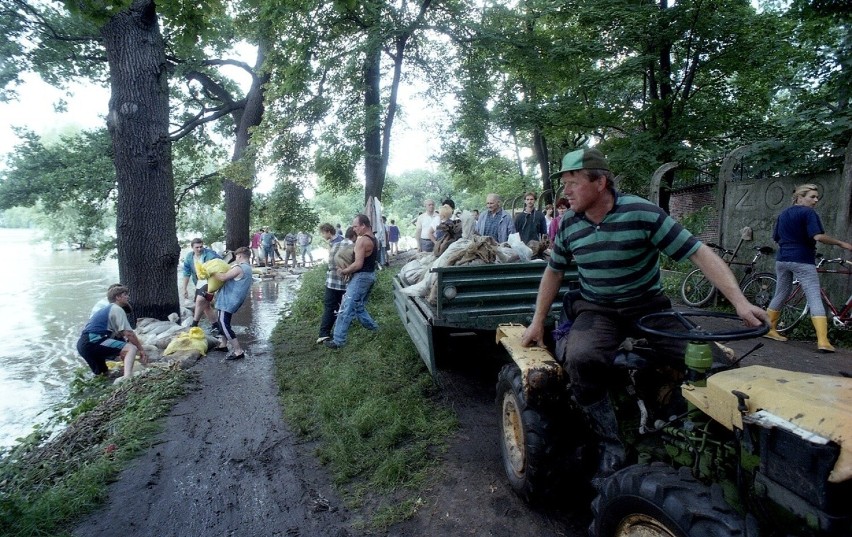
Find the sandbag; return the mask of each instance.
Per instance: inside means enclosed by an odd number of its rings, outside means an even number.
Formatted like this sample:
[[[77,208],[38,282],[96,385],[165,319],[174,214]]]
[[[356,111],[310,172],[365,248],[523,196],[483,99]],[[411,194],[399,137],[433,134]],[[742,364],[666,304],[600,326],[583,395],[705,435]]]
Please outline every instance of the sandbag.
[[[354,262],[355,258],[354,244],[347,244],[338,249],[332,261],[333,265],[339,268],[346,268]]]
[[[196,274],[199,280],[208,280],[208,293],[214,293],[225,283],[215,278],[211,278],[212,275],[218,273],[226,273],[231,267],[223,259],[215,258],[217,259],[212,259],[202,264],[197,262],[195,264]]]
[[[176,335],[163,352],[163,355],[170,355],[180,351],[196,350],[202,355],[206,355],[208,344],[206,335],[200,327],[193,327],[188,331]]]

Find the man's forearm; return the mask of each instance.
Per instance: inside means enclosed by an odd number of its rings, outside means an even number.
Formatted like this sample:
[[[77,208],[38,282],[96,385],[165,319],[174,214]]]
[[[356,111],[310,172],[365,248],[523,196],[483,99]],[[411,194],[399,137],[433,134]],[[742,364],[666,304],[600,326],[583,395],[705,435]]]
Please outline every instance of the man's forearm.
[[[542,277],[539,288],[534,316],[533,323],[543,323],[550,311],[552,305],[557,296],[562,283],[563,272],[552,269],[548,266],[545,270]]]

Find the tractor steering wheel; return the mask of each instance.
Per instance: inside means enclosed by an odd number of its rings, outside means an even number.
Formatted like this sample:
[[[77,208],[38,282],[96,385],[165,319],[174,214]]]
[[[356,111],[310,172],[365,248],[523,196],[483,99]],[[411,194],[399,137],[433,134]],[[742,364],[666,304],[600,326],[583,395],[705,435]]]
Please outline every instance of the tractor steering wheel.
[[[751,328],[732,329],[715,331],[702,328],[701,324],[691,321],[696,318],[713,318],[724,319],[723,325],[728,325],[730,320],[742,322],[738,316],[732,314],[713,312],[688,312],[666,311],[643,316],[636,323],[637,327],[642,331],[649,334],[679,340],[702,341],[730,341],[746,339],[762,336],[770,330],[768,325]],[[656,321],[661,320],[665,321],[674,318],[682,324],[686,331],[681,332],[675,331],[668,327],[659,328],[651,325]]]

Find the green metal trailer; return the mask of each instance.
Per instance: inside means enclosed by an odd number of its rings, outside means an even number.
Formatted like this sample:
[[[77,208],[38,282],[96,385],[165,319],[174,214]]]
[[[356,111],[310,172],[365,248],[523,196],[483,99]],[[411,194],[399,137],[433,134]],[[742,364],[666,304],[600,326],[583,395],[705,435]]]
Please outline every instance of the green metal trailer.
[[[436,371],[436,360],[445,349],[448,338],[460,336],[489,335],[493,336],[500,323],[518,323],[529,325],[534,313],[539,284],[546,265],[545,261],[516,263],[471,265],[433,268],[437,283],[436,304],[431,304],[424,297],[412,297],[403,293],[404,282],[397,276],[394,281],[394,302],[403,324],[430,372],[434,375]],[[557,322],[562,308],[562,296],[570,289],[576,287],[577,275],[575,270],[565,271],[558,299],[554,301],[550,314],[551,323]]]

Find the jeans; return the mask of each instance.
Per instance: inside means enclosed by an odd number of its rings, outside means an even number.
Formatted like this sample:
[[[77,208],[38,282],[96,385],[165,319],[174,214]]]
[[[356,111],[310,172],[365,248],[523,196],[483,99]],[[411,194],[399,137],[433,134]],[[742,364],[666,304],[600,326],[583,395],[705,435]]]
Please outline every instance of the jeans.
[[[319,337],[326,337],[331,336],[331,332],[345,292],[345,290],[339,290],[326,287],[324,298],[324,309],[319,332]]]
[[[333,330],[333,341],[339,345],[345,344],[349,327],[355,318],[368,330],[377,330],[378,326],[366,310],[365,304],[376,277],[375,272],[356,272],[352,277],[347,287]]]

